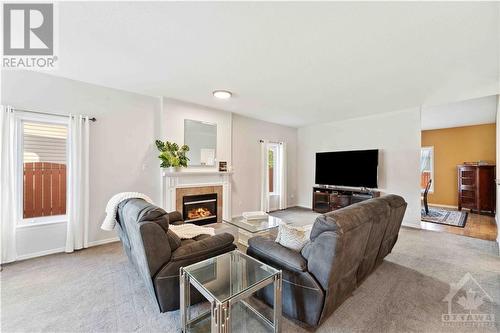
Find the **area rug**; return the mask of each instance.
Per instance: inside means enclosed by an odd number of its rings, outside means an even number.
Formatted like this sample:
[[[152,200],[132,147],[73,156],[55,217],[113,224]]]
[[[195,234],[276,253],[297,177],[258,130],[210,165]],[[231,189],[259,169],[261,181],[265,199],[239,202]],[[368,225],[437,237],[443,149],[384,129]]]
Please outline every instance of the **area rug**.
[[[422,221],[441,224],[464,228],[465,226],[468,215],[468,213],[463,211],[455,211],[439,209],[429,209],[429,214],[426,214],[424,209],[422,209],[421,216]]]

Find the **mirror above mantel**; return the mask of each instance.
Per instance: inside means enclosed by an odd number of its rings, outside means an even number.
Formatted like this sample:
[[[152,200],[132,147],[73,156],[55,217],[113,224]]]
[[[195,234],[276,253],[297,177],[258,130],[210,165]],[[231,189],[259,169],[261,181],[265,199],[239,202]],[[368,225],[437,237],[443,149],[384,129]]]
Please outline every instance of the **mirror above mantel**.
[[[217,124],[213,123],[188,119],[184,119],[184,143],[190,147],[190,151],[186,154],[189,159],[189,166],[196,167],[213,167],[216,165],[217,133]]]

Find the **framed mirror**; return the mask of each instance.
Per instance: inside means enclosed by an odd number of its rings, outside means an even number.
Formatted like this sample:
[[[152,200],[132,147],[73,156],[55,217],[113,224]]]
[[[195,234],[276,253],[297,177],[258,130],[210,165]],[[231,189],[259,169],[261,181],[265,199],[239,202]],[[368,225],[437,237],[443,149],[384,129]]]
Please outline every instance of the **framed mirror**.
[[[188,163],[189,166],[215,166],[216,162],[217,129],[217,125],[214,123],[185,119],[184,122],[184,144],[189,146],[190,150],[186,155],[190,159]]]

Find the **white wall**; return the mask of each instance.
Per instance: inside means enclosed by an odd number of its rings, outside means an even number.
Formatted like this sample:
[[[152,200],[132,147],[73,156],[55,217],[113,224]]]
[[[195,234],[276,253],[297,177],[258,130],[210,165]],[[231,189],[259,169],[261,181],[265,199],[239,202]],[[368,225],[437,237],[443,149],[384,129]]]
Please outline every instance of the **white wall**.
[[[497,227],[497,242],[499,245],[499,253],[500,251],[500,218],[499,214],[500,204],[500,95],[497,95],[497,105],[496,128],[496,147],[497,151],[496,158],[497,163],[496,166],[496,197],[497,201],[496,206],[496,216],[495,216]]]
[[[312,207],[312,188],[314,184],[315,164],[315,153],[325,151],[355,150],[364,149],[380,149],[379,168],[379,189],[385,193],[391,193],[403,196],[408,203],[407,210],[403,224],[419,227],[420,215],[420,202],[419,167],[421,132],[420,127],[420,111],[416,109],[407,110],[379,115],[303,127],[298,130],[298,176],[298,205],[306,207]]]
[[[90,124],[90,220],[89,241],[95,244],[116,237],[115,232],[102,231],[99,227],[104,217],[105,206],[111,196],[122,191],[138,191],[146,194],[159,203],[160,199],[159,162],[156,157],[154,142],[158,132],[160,99],[98,86],[41,73],[26,71],[2,71],[2,103],[18,108],[62,114],[78,113],[96,116],[97,122]],[[64,247],[65,235],[65,222],[46,227],[38,226],[19,230],[17,239],[19,256],[23,257],[38,253],[47,253]]]
[[[290,127],[279,125],[242,116],[233,113],[233,136],[232,140],[233,162],[232,213],[233,216],[241,215],[242,211],[254,211],[260,209],[260,146],[259,139],[267,139],[271,141],[282,141],[286,143],[287,147],[287,174],[288,206],[294,206],[296,203],[297,191],[297,129]]]
[[[297,129],[241,116],[232,113],[163,97],[162,101],[161,124],[161,139],[176,142],[180,144],[184,143],[184,119],[189,119],[217,123],[217,145],[216,154],[217,162],[215,167],[189,167],[190,171],[202,171],[214,169],[218,169],[218,161],[227,161],[229,167],[235,172],[232,176],[232,216],[241,215],[242,211],[258,210],[260,203],[260,190],[259,167],[260,151],[259,140],[264,138],[274,141],[283,141],[287,143],[288,157],[288,178],[289,206],[294,206],[296,195],[296,143]]]
[[[423,106],[421,117],[422,130],[428,130],[458,127],[495,123],[497,107],[497,95],[492,95],[473,99],[433,106]]]
[[[232,113],[211,108],[163,97],[162,100],[161,125],[161,140],[173,141],[179,144],[184,144],[184,120],[188,119],[200,121],[204,121],[217,124],[217,134],[216,165],[213,167],[190,167],[189,170],[218,170],[218,161],[227,161],[229,167],[231,164],[231,123]]]

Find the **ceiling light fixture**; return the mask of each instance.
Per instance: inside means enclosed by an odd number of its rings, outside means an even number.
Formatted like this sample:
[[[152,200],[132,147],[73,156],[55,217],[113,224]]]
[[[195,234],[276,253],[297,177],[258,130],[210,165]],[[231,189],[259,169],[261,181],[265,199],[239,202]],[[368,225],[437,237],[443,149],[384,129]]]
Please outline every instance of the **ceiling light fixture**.
[[[232,93],[230,91],[224,90],[216,90],[214,91],[213,92],[213,96],[219,99],[228,99],[232,97]]]

